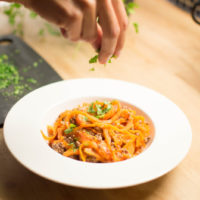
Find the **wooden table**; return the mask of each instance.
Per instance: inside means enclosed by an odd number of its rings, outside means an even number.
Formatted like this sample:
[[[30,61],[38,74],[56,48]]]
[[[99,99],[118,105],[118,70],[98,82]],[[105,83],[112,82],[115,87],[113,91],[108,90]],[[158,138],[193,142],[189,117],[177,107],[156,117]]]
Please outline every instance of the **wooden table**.
[[[127,200],[131,199],[142,200],[196,200],[200,199],[200,94],[200,27],[192,21],[191,16],[183,11],[175,7],[166,0],[138,0],[140,7],[130,20],[134,22],[137,21],[140,25],[140,32],[137,36],[134,31],[131,24],[128,30],[126,44],[121,57],[105,67],[100,65],[95,66],[96,70],[93,72],[89,71],[88,60],[94,53],[91,47],[85,43],[81,43],[77,46],[62,39],[49,36],[41,39],[34,32],[32,28],[34,23],[38,23],[26,18],[25,25],[25,41],[47,60],[60,75],[65,79],[88,77],[101,77],[119,79],[141,84],[151,88],[161,93],[169,98],[177,104],[185,113],[189,119],[193,132],[193,141],[192,146],[186,158],[172,171],[166,175],[153,181],[138,186],[121,189],[111,190],[92,190],[69,187],[51,182],[32,173],[17,162],[10,154],[4,143],[2,130],[0,130],[0,200],[17,200],[54,199],[59,200],[63,199],[67,200],[78,199],[86,200],[91,199],[104,199]],[[5,19],[1,15],[0,28],[1,35],[9,32],[9,28]]]

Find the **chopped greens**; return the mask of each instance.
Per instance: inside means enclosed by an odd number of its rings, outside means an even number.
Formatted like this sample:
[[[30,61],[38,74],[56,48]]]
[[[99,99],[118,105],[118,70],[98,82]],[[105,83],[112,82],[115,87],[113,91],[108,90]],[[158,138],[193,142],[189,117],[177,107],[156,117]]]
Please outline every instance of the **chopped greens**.
[[[64,134],[68,134],[72,132],[73,130],[73,128],[69,128],[64,131],[66,133]]]
[[[88,112],[91,113],[95,113],[96,111],[94,110],[93,106],[94,108],[93,104],[94,106],[94,103],[90,103],[92,104],[89,106]]]
[[[29,78],[24,78],[27,76],[26,73],[29,70],[33,69],[33,66],[31,69],[31,66],[23,67],[20,68],[13,63],[10,58],[11,56],[12,58],[12,54],[10,55],[5,54],[1,54],[0,57],[0,94],[4,96],[5,97],[12,97],[17,98],[19,97],[28,91],[32,90],[31,86],[33,86],[33,84],[37,84],[37,80],[31,77]],[[15,51],[16,54],[20,53],[20,52],[17,48]]]
[[[64,129],[65,134],[68,134],[74,131],[72,130],[77,126],[75,124],[71,123],[69,128],[65,130]]]
[[[125,8],[128,16],[133,13],[134,13],[134,9],[139,7],[138,4],[137,4],[134,2],[128,2],[127,4],[125,0],[123,0],[125,4]]]
[[[21,4],[15,3],[11,3],[9,6],[4,9],[3,13],[8,17],[8,21],[10,25],[11,25],[13,29],[13,33],[22,37],[24,34],[24,18],[26,15],[24,12],[23,7]],[[45,22],[42,28],[38,31],[38,35],[43,37],[45,30],[50,34],[56,36],[61,36],[61,34],[59,30],[53,28],[50,24]],[[38,15],[38,14],[33,11],[29,11],[29,14],[28,14],[31,19],[36,19]]]
[[[39,35],[42,36],[44,35],[45,31],[44,27],[43,29],[42,27],[38,32]]]
[[[9,7],[4,10],[4,14],[7,15],[9,24],[14,28],[13,33],[15,34],[19,34],[17,35],[23,36],[23,25],[22,21],[23,21],[22,19],[24,15],[22,12],[20,12],[21,5],[17,3],[11,3]]]
[[[133,23],[134,28],[136,33],[139,33],[139,27],[138,23]]]
[[[34,67],[38,67],[38,62],[34,62],[33,65]]]
[[[98,55],[96,55],[90,59],[89,62],[90,64],[95,63],[96,63],[98,59]]]
[[[90,68],[90,71],[95,71],[95,70],[94,66],[93,68]]]
[[[32,11],[30,11],[30,16],[33,20],[34,19],[38,16],[38,14]]]
[[[38,83],[36,82],[38,81],[32,78],[28,78],[27,81],[28,82],[34,84]]]
[[[88,112],[95,115],[95,117],[99,118],[103,118],[105,114],[111,110],[112,106],[110,102],[106,101],[105,101],[103,105],[97,103],[99,102],[97,100],[94,104],[94,102],[90,104],[89,109],[88,107]]]
[[[75,128],[77,126],[75,124],[71,123],[70,126],[70,128]]]
[[[88,117],[84,116],[83,115],[83,119],[86,121],[88,121]]]
[[[54,36],[61,36],[61,35],[60,31],[52,27],[49,23],[45,23],[45,25],[49,33]]]

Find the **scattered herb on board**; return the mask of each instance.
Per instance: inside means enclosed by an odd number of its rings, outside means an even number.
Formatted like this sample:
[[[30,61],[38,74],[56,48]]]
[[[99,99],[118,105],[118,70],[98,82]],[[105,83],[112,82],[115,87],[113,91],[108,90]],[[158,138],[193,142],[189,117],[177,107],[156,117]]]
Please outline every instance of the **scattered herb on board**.
[[[38,67],[38,62],[34,62],[33,65],[35,68]]]
[[[7,97],[11,96],[18,97],[26,92],[32,90],[31,85],[36,84],[37,84],[37,80],[33,79],[35,78],[30,78],[24,79],[24,78],[20,73],[17,67],[9,60],[9,56],[6,54],[1,54],[0,57],[0,92],[3,96]],[[27,72],[23,70],[27,68],[25,68],[21,71],[25,72]]]
[[[28,78],[27,81],[28,82],[34,84],[38,83],[36,82],[38,81],[32,78]]]

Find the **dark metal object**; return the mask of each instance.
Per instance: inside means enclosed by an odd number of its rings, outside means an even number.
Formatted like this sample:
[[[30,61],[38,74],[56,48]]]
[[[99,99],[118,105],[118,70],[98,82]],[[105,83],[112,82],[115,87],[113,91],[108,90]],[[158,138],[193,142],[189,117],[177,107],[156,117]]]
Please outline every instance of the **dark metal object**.
[[[196,23],[200,24],[200,0],[168,0],[170,1],[179,7],[191,13],[193,19]]]
[[[200,24],[200,2],[198,3],[196,3],[192,10],[192,17],[195,22],[199,24]]]

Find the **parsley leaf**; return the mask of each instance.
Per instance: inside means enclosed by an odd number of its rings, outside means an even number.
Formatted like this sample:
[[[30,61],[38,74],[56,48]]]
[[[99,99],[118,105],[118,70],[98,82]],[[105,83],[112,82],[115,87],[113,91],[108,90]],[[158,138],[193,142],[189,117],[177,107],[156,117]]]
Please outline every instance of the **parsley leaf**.
[[[83,119],[86,121],[88,121],[88,117],[84,116],[83,115]]]
[[[88,112],[91,113],[95,113],[96,112],[93,107],[94,103],[91,103],[91,104],[88,109]]]
[[[91,71],[95,71],[95,68],[94,67],[92,68],[88,69]]]
[[[129,15],[133,13],[135,8],[138,8],[138,4],[137,4],[134,2],[127,2],[129,3],[125,3],[125,8],[128,16]]]
[[[70,128],[69,128],[65,130],[64,129],[65,134],[68,134],[74,131],[72,130],[77,126],[75,124],[71,123],[70,126]]]
[[[106,101],[105,101],[103,105],[98,104],[98,100],[95,104],[95,108],[94,105],[94,103],[90,103],[92,104],[89,106],[88,112],[94,114],[96,118],[103,118],[106,113],[111,110],[112,106],[110,102]]]
[[[138,23],[133,23],[134,29],[135,27],[135,32],[138,33],[139,33],[139,27]]]
[[[96,55],[90,59],[89,62],[90,64],[95,63],[97,63],[98,57],[98,55]],[[95,70],[90,70],[93,71]]]
[[[30,16],[33,20],[34,19],[38,16],[38,14],[32,11],[30,12]]]
[[[70,126],[70,128],[75,128],[77,126],[75,124],[71,123]]]
[[[68,134],[72,132],[73,130],[73,128],[69,128],[65,130],[64,129],[65,134]]]
[[[47,30],[51,35],[56,36],[61,36],[61,34],[59,30],[51,26],[49,23],[45,23],[45,25],[47,29]]]
[[[95,104],[96,109],[97,111],[96,110],[97,115],[102,115],[103,113],[103,111],[101,105],[97,104]]]

